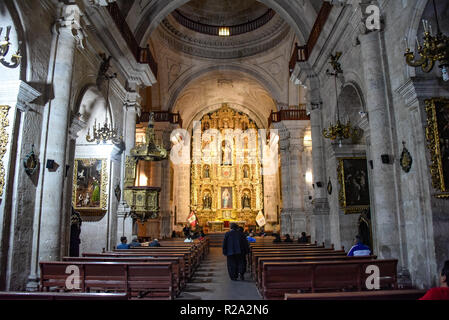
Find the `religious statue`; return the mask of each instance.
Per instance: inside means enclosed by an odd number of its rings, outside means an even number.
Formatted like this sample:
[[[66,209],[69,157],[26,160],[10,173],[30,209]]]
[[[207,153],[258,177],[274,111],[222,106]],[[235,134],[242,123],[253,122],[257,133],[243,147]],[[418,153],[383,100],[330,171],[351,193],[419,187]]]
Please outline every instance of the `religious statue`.
[[[212,200],[210,194],[209,195],[208,193],[204,195],[203,200],[203,208],[206,209],[211,209],[212,204]]]
[[[249,170],[248,166],[245,165],[243,169],[243,174],[244,178],[249,178]]]
[[[229,188],[224,188],[223,192],[222,193],[222,208],[227,209],[231,209],[232,207],[232,199],[231,195],[229,191]]]
[[[224,141],[223,140],[222,151],[222,165],[232,165],[232,149],[229,145],[229,144]]]
[[[248,208],[252,207],[251,206],[250,204],[251,200],[248,194],[249,193],[245,193],[242,198],[242,207],[243,209]]]
[[[210,170],[209,166],[205,166],[204,169],[204,173],[203,177],[206,178],[210,178]]]

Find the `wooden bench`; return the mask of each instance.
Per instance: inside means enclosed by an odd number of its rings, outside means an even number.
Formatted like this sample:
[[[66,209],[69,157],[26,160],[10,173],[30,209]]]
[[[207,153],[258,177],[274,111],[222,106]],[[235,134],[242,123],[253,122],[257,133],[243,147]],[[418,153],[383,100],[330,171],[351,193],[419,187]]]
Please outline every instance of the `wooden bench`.
[[[381,288],[397,289],[397,260],[393,259],[387,260],[372,260],[368,259],[359,261],[328,261],[306,262],[267,262],[263,264],[261,292],[264,299],[283,299],[285,293],[297,293],[300,291],[310,291],[313,293],[317,291],[355,290],[360,291],[365,287],[365,281],[369,275],[365,273],[367,266],[372,265],[378,266],[380,270],[380,284]]]
[[[269,251],[265,252],[263,251],[257,252],[253,252],[250,258],[250,267],[252,272],[257,266],[257,261],[258,257],[294,257],[317,256],[326,256],[330,255],[337,256],[347,256],[347,254],[344,250],[340,250],[336,251],[337,250],[320,249],[322,250],[315,250],[311,251],[305,250],[283,251]]]
[[[69,262],[172,262],[172,269],[174,280],[174,287],[175,295],[178,296],[181,292],[181,290],[185,287],[187,279],[185,273],[184,260],[180,257],[129,257],[125,256],[115,257],[63,257],[62,261]]]
[[[78,266],[80,273],[80,292],[101,291],[124,292],[130,295],[131,297],[161,299],[174,299],[172,264],[171,262],[153,262],[149,263],[117,262],[40,262],[41,275],[40,286],[40,291],[67,291],[66,280],[69,275],[66,272],[68,266],[73,265]]]
[[[71,293],[51,292],[0,292],[0,300],[128,300],[129,296],[125,293],[77,293],[69,292]]]
[[[275,262],[308,262],[313,261],[311,262],[342,261],[358,261],[371,259],[373,260],[377,259],[377,256],[361,257],[350,257],[342,255],[330,255],[326,256],[313,256],[291,257],[270,257],[262,256],[258,257],[257,262],[257,268],[254,268],[255,273],[253,278],[256,280],[256,284],[260,289],[262,285],[262,272],[264,263]]]
[[[287,300],[417,300],[426,294],[426,290],[410,289],[412,290],[380,290],[372,291],[350,292],[340,292],[318,293],[304,293],[296,294],[286,293],[284,299]]]
[[[174,257],[179,256],[184,258],[185,264],[186,273],[189,280],[197,268],[199,264],[190,253],[185,251],[161,250],[153,250],[149,249],[147,250],[127,250],[108,252],[106,252],[102,255],[119,256],[140,257],[144,256],[149,257],[161,257],[165,256],[166,257],[170,256]],[[90,253],[87,254],[90,255]]]

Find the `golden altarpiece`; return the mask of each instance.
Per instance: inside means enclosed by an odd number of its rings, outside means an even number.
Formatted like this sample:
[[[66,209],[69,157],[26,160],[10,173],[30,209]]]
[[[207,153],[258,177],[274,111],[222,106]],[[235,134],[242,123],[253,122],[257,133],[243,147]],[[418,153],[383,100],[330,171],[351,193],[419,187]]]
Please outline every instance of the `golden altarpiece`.
[[[255,225],[255,219],[257,215],[263,208],[263,196],[261,168],[259,156],[259,148],[258,131],[255,123],[244,114],[233,110],[226,103],[218,111],[205,115],[195,128],[193,134],[193,143],[191,175],[191,207],[196,213],[200,226],[208,226],[211,231],[221,231],[229,226],[229,222],[235,222],[241,225]]]

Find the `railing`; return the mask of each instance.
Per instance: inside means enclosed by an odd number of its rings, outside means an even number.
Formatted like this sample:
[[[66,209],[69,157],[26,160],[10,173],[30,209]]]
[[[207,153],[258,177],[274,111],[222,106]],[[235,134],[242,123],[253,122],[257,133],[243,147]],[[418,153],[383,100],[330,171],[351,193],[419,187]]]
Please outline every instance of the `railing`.
[[[333,5],[329,2],[324,2],[318,14],[317,18],[310,34],[306,46],[298,46],[297,43],[290,62],[290,74],[292,73],[297,62],[304,62],[308,60],[310,55],[314,48],[323,30],[330,13]]]
[[[111,16],[120,32],[122,36],[125,40],[129,48],[133,54],[137,62],[143,64],[148,64],[157,79],[157,64],[149,49],[149,47],[143,48],[140,47],[120,10],[120,9],[116,2],[112,2],[106,7]]]
[[[301,120],[308,121],[310,120],[310,116],[308,115],[306,110],[298,109],[289,109],[287,110],[281,110],[277,112],[271,112],[270,116],[268,120],[268,127],[270,127],[272,123],[275,123],[283,121],[294,120]]]
[[[176,19],[177,22],[187,28],[200,33],[216,36],[218,36],[220,27],[201,23],[194,21],[183,15],[177,10],[172,12],[172,16]],[[233,26],[228,26],[231,36],[237,35],[253,31],[259,28],[269,22],[275,15],[275,10],[269,9],[265,14],[258,18],[252,21],[245,23]]]
[[[164,111],[153,111],[154,115],[154,121],[157,122],[168,122],[172,124],[178,124],[181,128],[182,126],[182,121],[181,117],[179,113],[172,113]],[[142,112],[141,115],[138,120],[138,123],[144,122],[148,122],[149,120],[149,112]]]

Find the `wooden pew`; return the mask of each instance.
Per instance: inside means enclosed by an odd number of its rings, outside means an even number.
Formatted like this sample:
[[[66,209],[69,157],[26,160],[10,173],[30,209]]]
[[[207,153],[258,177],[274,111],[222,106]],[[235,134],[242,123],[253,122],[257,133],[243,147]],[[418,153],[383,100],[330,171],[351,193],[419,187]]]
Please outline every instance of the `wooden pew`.
[[[68,293],[54,292],[0,292],[0,300],[128,300],[129,296],[125,293],[76,293],[72,292]]]
[[[263,264],[261,292],[264,299],[283,299],[285,293],[298,293],[298,291],[309,291],[313,292],[320,291],[355,290],[360,291],[364,288],[366,279],[369,275],[365,273],[367,266],[372,265],[378,266],[380,270],[380,284],[381,288],[392,288],[397,289],[397,260],[393,259],[385,260],[372,260],[371,259],[356,261],[328,261],[306,262],[268,262]]]
[[[311,262],[343,261],[358,261],[371,259],[373,260],[377,259],[377,256],[361,257],[348,257],[344,255],[330,255],[326,256],[316,256],[282,257],[272,257],[262,256],[258,257],[257,262],[257,268],[254,268],[255,271],[254,278],[256,280],[256,284],[260,289],[262,285],[262,272],[264,263],[275,262],[306,262],[313,261]]]
[[[107,257],[102,256],[98,257],[63,257],[62,261],[69,262],[172,262],[172,269],[174,280],[174,287],[175,295],[178,296],[181,292],[181,290],[185,287],[187,279],[185,273],[184,260],[179,257],[129,257],[125,256],[115,257]]]
[[[163,299],[174,299],[173,283],[172,262],[166,262],[137,263],[129,262],[72,262],[40,262],[41,274],[40,287],[40,291],[49,291],[53,289],[61,291],[66,289],[66,280],[69,275],[65,273],[68,265],[74,265],[78,267],[80,271],[80,292],[101,291],[106,291],[123,292],[128,293],[131,297]]]
[[[313,251],[305,250],[283,251],[284,250],[271,251],[267,251],[253,252],[250,256],[250,267],[252,272],[257,266],[257,261],[258,257],[264,257],[262,256],[269,257],[294,257],[317,256],[326,256],[330,255],[339,256],[345,256],[348,254],[344,250],[340,250],[336,251],[337,250],[320,249],[322,250],[311,250]]]
[[[284,298],[286,300],[417,300],[426,294],[426,290],[409,289],[411,290],[387,290],[371,291],[349,292],[340,292],[318,293],[301,293],[297,294],[287,293]]]
[[[85,257],[105,257],[118,258],[122,257],[133,258],[131,257],[140,258],[156,258],[163,257],[161,258],[170,257],[177,257],[183,260],[182,264],[184,265],[184,276],[187,280],[191,278],[195,270],[193,269],[190,255],[188,253],[174,252],[130,252],[126,250],[122,252],[116,252],[94,253],[83,253],[82,256]]]
[[[191,251],[182,249],[166,249],[168,248],[160,249],[146,248],[144,249],[137,249],[135,250],[131,249],[119,250],[115,250],[111,252],[106,252],[106,254],[112,254],[126,256],[149,256],[156,257],[160,256],[177,255],[182,255],[185,260],[185,265],[188,272],[187,273],[189,278],[191,277],[201,262],[197,260],[197,256],[193,255]]]

